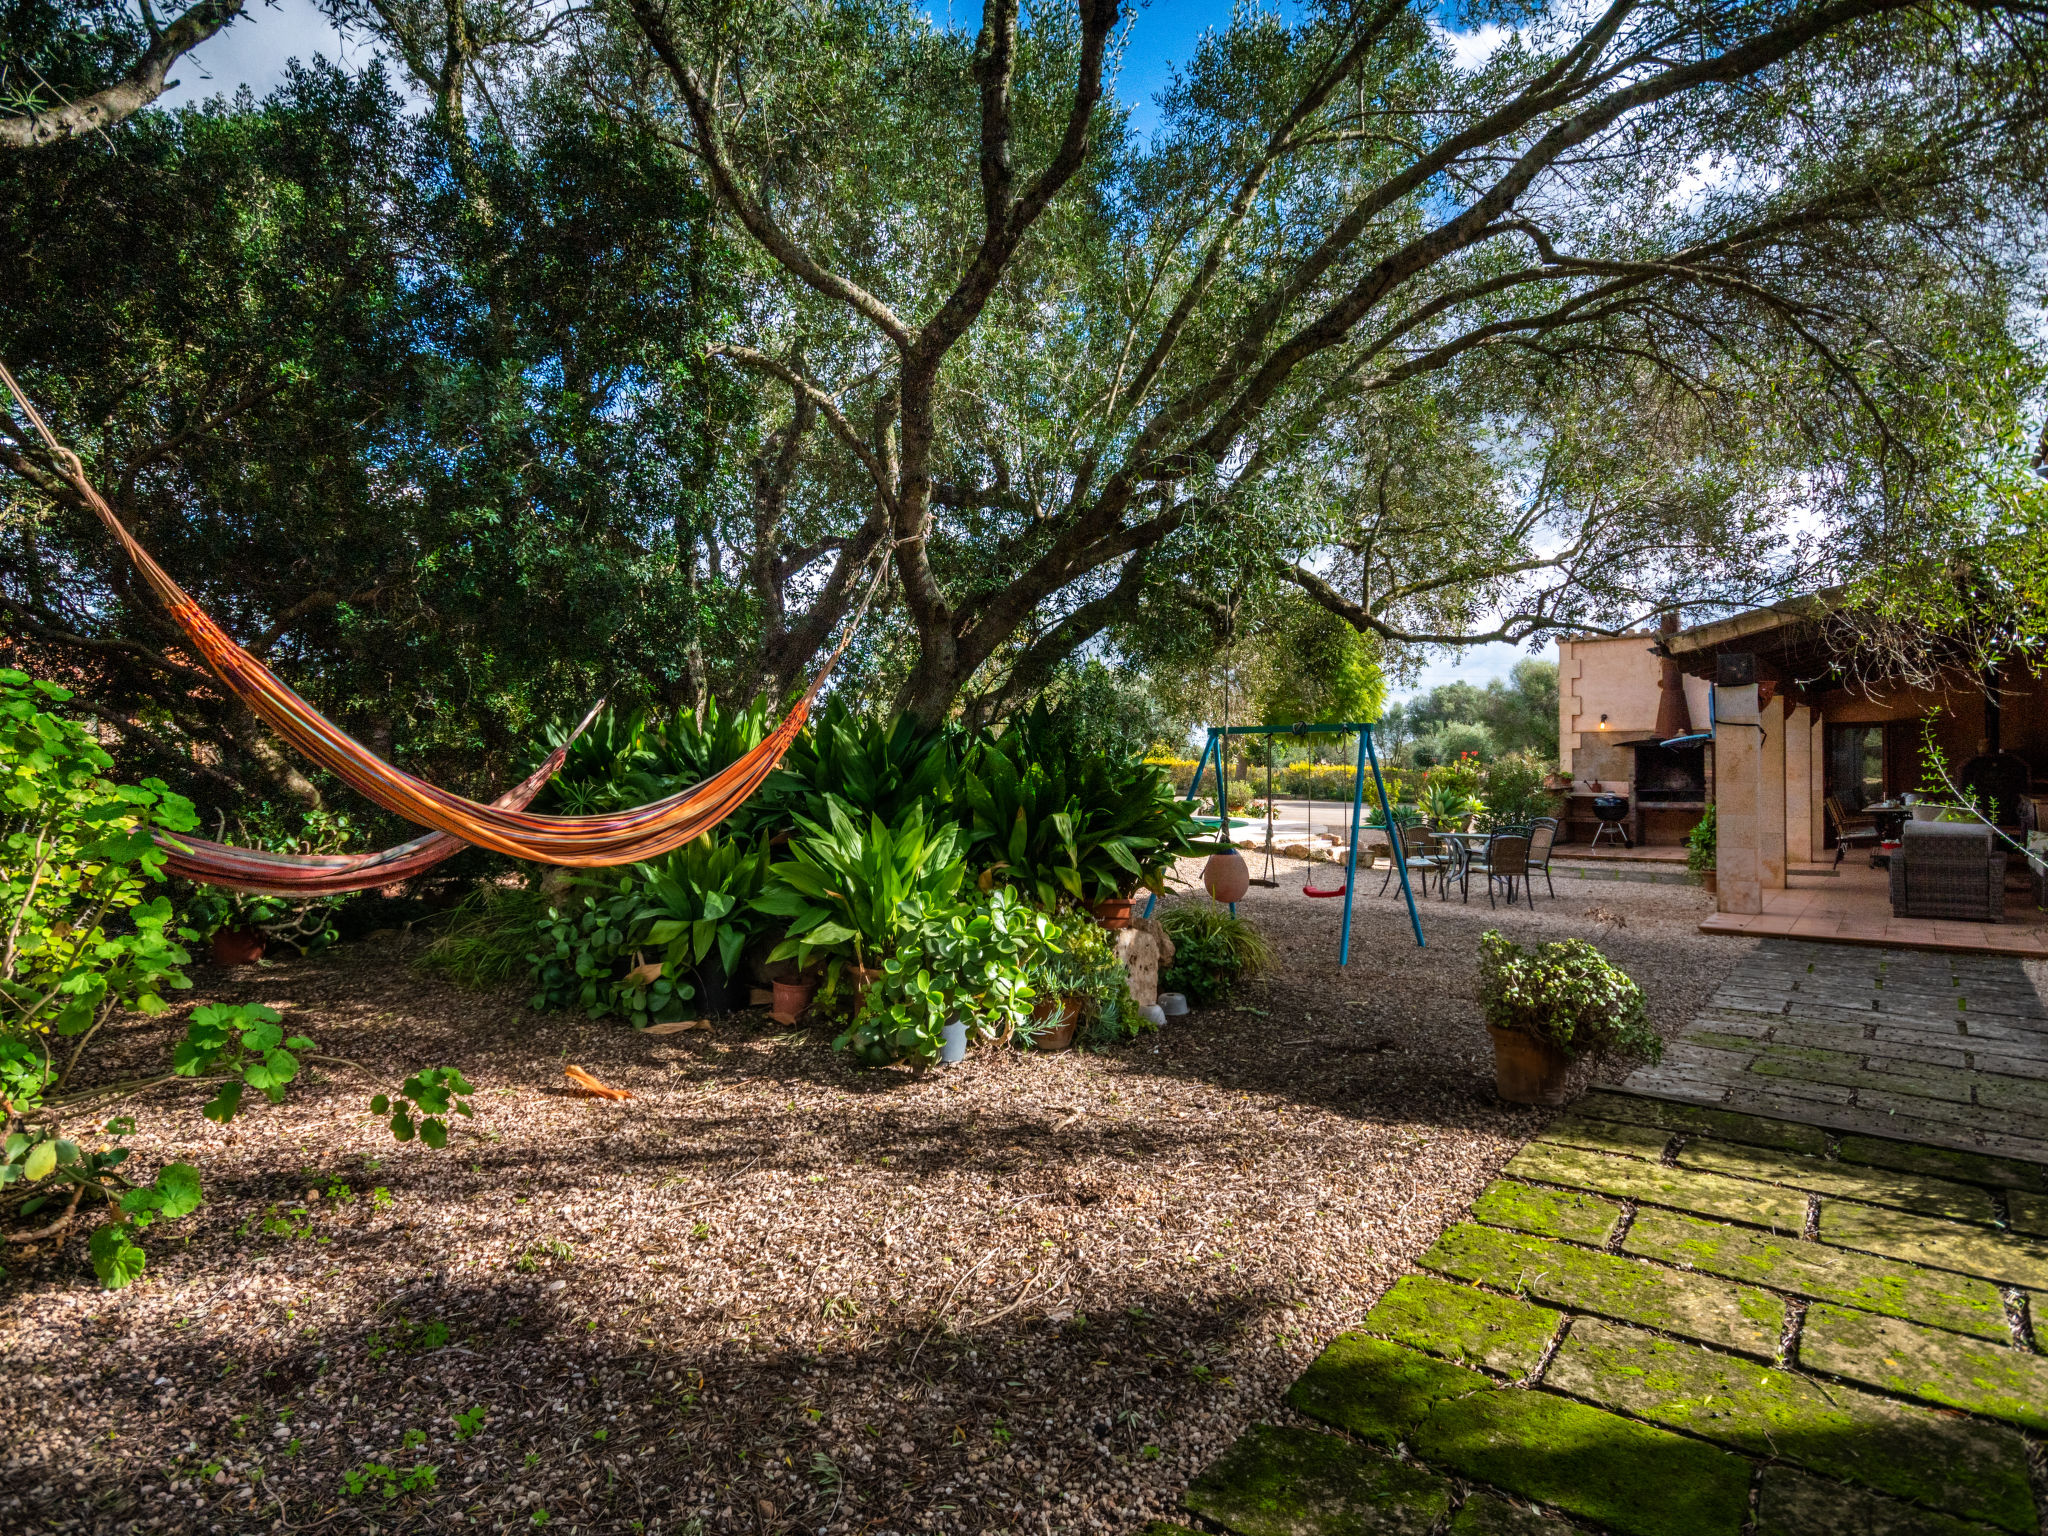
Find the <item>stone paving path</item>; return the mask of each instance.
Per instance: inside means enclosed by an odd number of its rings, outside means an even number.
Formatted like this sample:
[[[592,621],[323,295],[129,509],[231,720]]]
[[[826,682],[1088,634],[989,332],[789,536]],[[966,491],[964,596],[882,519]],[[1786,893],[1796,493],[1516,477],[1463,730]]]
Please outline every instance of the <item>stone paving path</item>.
[[[1523,1149],[1359,1327],[1335,1339],[1290,1392],[1291,1422],[1255,1427],[1190,1487],[1185,1504],[1202,1526],[1243,1536],[1561,1535],[1588,1530],[1654,1536],[2048,1536],[2048,1163],[1984,1150],[1997,1128],[1950,1114],[1913,1115],[1945,1129],[1941,1142],[1870,1135],[1862,1118],[1837,1126],[1795,1117],[1606,1090],[1589,1096]],[[2008,1021],[2040,1014],[1995,974],[1943,964],[1840,968],[1864,986],[1841,1010],[1933,1021],[1942,998],[1973,1027],[1996,996]],[[1755,1007],[1741,1023],[1818,1017],[1817,978],[1837,959],[1819,946],[1785,944],[1730,985]],[[1962,1062],[1892,1059],[1950,1072],[1959,1107],[1992,1109],[1980,1089],[2011,1074],[1983,1071],[1969,1042]],[[1958,1032],[1957,1039],[2012,1044],[2011,1034]],[[1827,1109],[1869,1113],[1869,1103],[1819,1100]],[[1853,1057],[1864,1074],[1873,1053],[1800,1046]]]
[[[1855,948],[1786,940],[1766,940],[1740,966],[1658,1066],[1633,1073],[1624,1088],[1852,1131],[2048,1161],[2048,1012],[2019,961],[2006,957]]]

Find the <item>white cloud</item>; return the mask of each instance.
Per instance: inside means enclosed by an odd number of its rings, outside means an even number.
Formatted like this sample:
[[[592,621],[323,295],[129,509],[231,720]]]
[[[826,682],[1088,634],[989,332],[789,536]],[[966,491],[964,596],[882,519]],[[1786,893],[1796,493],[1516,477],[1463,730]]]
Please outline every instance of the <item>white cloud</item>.
[[[310,0],[267,0],[176,63],[171,75],[177,83],[157,103],[165,108],[197,104],[216,95],[231,97],[245,83],[260,99],[283,79],[288,59],[297,58],[309,64],[316,55],[343,62],[365,62],[371,50],[348,44]]]
[[[1454,63],[1462,70],[1474,70],[1484,65],[1498,48],[1514,34],[1513,29],[1489,22],[1467,33],[1438,27],[1439,34],[1451,52]]]

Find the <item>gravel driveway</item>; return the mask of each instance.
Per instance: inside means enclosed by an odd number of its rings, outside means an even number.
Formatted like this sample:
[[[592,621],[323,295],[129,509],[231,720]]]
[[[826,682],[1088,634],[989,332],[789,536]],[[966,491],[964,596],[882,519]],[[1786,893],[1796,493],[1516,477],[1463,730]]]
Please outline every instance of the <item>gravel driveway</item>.
[[[1334,965],[1339,902],[1301,899],[1301,865],[1283,865],[1282,886],[1243,905],[1281,951],[1277,973],[1129,1048],[1105,1055],[982,1053],[947,1073],[855,1072],[816,1034],[749,1021],[656,1041],[574,1017],[532,1015],[519,995],[462,993],[410,969],[404,940],[372,942],[261,971],[203,972],[194,998],[269,1002],[326,1051],[361,1062],[220,1130],[199,1118],[200,1093],[165,1089],[139,1108],[138,1167],[178,1155],[200,1166],[210,1201],[199,1215],[149,1236],[149,1274],[125,1293],[100,1293],[83,1264],[83,1238],[8,1257],[0,1331],[0,1528],[23,1531],[254,1532],[561,1528],[655,1532],[1123,1531],[1175,1511],[1185,1482],[1278,1401],[1331,1334],[1357,1319],[1546,1118],[1492,1102],[1489,1048],[1473,1005],[1475,939],[1493,921],[1518,937],[1591,936],[1646,986],[1659,1028],[1675,1034],[1750,945],[1694,932],[1708,901],[1691,887],[1617,883],[1513,913],[1427,902],[1428,950],[1416,951],[1398,902],[1364,895],[1349,974]],[[475,1128],[441,1153],[395,1146],[364,1105],[407,1070],[460,1064],[479,1087]],[[175,1021],[125,1024],[105,1070],[161,1057]],[[594,1102],[564,1084],[566,1062],[637,1094],[630,1104]]]

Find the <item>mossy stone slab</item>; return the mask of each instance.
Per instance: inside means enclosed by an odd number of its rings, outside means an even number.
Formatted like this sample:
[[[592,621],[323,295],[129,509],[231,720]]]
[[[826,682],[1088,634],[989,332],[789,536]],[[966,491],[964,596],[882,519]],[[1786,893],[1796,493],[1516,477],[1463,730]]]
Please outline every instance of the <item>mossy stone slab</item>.
[[[1993,1536],[1991,1527],[1946,1516],[1867,1492],[1820,1479],[1781,1465],[1767,1465],[1760,1476],[1755,1536]]]
[[[2048,1431],[2048,1359],[1911,1323],[1818,1303],[1807,1313],[1800,1344],[1800,1360],[1804,1365],[1893,1393],[1975,1413],[2038,1431]]]
[[[1488,1185],[1475,1200],[1471,1212],[1478,1221],[1549,1237],[1572,1240],[1597,1247],[1607,1244],[1624,1214],[1621,1203],[1577,1191],[1551,1189],[1503,1179]]]
[[[1821,1473],[2016,1532],[2039,1536],[2024,1439],[2019,1433],[1668,1340],[1634,1329],[1579,1318],[1546,1371],[1544,1385],[1760,1457],[1793,1460]]]
[[[1154,1521],[1141,1529],[1137,1536],[1202,1536],[1189,1527],[1164,1521]]]
[[[1333,1340],[1288,1391],[1286,1402],[1301,1413],[1365,1439],[1392,1447],[1441,1400],[1495,1388],[1498,1383],[1485,1375],[1361,1333],[1345,1333]]]
[[[1557,1517],[1536,1509],[1519,1506],[1490,1493],[1476,1492],[1466,1499],[1452,1519],[1447,1536],[1577,1536],[1577,1528]]]
[[[1980,1184],[2048,1193],[2048,1167],[1964,1150],[1937,1147],[1873,1136],[1844,1136],[1836,1154],[1843,1161]]]
[[[1735,1536],[1747,1521],[1750,1466],[1745,1460],[1697,1441],[1540,1391],[1508,1389],[1441,1402],[1409,1436],[1410,1447],[1422,1460],[1594,1521],[1623,1536]]]
[[[1400,1280],[1371,1311],[1364,1323],[1365,1330],[1468,1366],[1482,1366],[1514,1378],[1526,1376],[1539,1362],[1562,1317],[1559,1312],[1430,1277],[1412,1276]]]
[[[1634,1323],[1767,1358],[1774,1355],[1786,1321],[1783,1300],[1762,1290],[1521,1235],[1465,1223],[1445,1233],[1418,1262],[1437,1272],[1560,1306]]]
[[[1819,1300],[1831,1301],[2004,1342],[2009,1332],[2000,1290],[1989,1282],[1781,1235],[1660,1211],[1640,1212],[1622,1247],[1627,1252]]]
[[[1675,1134],[1660,1127],[1597,1119],[1575,1114],[1562,1117],[1536,1137],[1539,1141],[1658,1161]]]
[[[1798,1189],[1907,1210],[1926,1215],[1987,1224],[1997,1216],[1988,1192],[1977,1186],[1892,1170],[1875,1170],[1855,1165],[1706,1140],[1685,1145],[1676,1159],[1681,1166],[1791,1186]]]
[[[2011,1231],[2019,1234],[2048,1236],[2048,1197],[2013,1190],[2007,1197]]]
[[[1845,1248],[1857,1249],[2032,1289],[2048,1289],[2048,1238],[1998,1232],[1855,1203],[1829,1201],[1823,1204],[1819,1227],[1820,1241]]]
[[[1507,1176],[1586,1189],[1597,1193],[1796,1232],[1803,1229],[1807,1204],[1805,1194],[1721,1175],[1533,1142],[1522,1149],[1502,1170]]]
[[[1259,1425],[1252,1428],[1217,1462],[1191,1484],[1183,1501],[1191,1512],[1242,1536],[1425,1536],[1446,1519],[1453,1498],[1446,1481],[1374,1450],[1319,1431]]]
[[[1579,1114],[1660,1127],[1670,1130],[1810,1154],[1824,1153],[1827,1144],[1825,1131],[1815,1126],[1738,1112],[1612,1092],[1597,1091],[1586,1096],[1575,1106]]]

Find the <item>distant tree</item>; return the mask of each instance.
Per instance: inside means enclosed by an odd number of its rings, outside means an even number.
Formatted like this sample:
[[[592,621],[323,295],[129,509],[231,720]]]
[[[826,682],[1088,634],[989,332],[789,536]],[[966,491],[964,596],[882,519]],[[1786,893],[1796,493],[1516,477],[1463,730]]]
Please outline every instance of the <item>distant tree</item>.
[[[1499,679],[1490,682],[1482,699],[1478,716],[1502,752],[1529,752],[1548,761],[1557,760],[1559,744],[1558,698],[1558,670],[1555,662],[1532,657],[1517,662],[1505,686]]]

